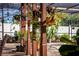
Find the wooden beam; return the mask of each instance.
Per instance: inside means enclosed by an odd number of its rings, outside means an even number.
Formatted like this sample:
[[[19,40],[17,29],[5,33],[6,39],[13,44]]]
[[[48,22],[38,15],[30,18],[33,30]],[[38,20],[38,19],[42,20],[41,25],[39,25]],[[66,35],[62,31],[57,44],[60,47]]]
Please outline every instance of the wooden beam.
[[[24,48],[24,52],[25,51],[26,41],[26,3],[22,3],[21,6],[21,16],[22,14],[21,19],[21,32],[22,36],[21,34],[22,39],[21,40],[21,44]]]
[[[43,3],[41,5],[42,16],[41,14],[41,35],[40,48],[40,55],[43,56],[47,56],[47,46],[46,33],[46,23],[42,23],[45,21],[46,21],[46,5],[47,4]]]
[[[31,46],[30,35],[30,6],[29,8],[30,4],[29,2],[28,4],[28,8],[27,6],[28,14],[28,35],[27,46],[27,55],[31,55]]]
[[[33,26],[35,25],[33,22],[32,30],[33,35],[32,36],[32,56],[36,56],[37,54],[36,55],[37,51],[37,47],[36,34],[36,28]],[[33,13],[33,18],[32,22],[36,21],[35,20],[36,16],[35,14],[37,10],[37,4],[33,3],[32,5]]]

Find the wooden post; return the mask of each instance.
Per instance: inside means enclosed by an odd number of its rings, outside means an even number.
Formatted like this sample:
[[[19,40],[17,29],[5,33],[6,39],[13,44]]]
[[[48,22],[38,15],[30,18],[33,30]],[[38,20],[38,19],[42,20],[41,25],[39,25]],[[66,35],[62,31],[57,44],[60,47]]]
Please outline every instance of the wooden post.
[[[3,40],[1,40],[0,45],[0,57],[2,55],[2,51],[6,42],[7,38],[7,36],[6,34],[3,38]]]
[[[24,48],[24,52],[25,51],[26,41],[26,3],[22,3],[21,6],[21,32],[22,36],[21,34],[22,38],[21,40],[21,44]]]
[[[32,56],[36,56],[37,54],[37,44],[36,46],[37,42],[36,40],[33,40],[33,41],[32,45],[33,43],[32,51]]]
[[[43,3],[41,5],[42,16],[41,14],[41,36],[40,49],[40,55],[43,56],[47,56],[47,46],[46,33],[46,23],[44,23],[46,20],[46,5],[47,4]]]
[[[37,6],[34,2],[32,5],[33,9],[33,18],[32,23],[33,21],[32,31],[33,35],[32,36],[32,56],[36,56],[37,54],[37,47],[36,34],[36,28],[34,26],[34,22],[37,15],[35,14],[37,10]]]
[[[31,53],[31,45],[30,34],[30,15],[31,17],[30,12],[30,3],[28,3],[28,8],[27,6],[28,14],[28,35],[27,46],[27,55],[30,55]]]

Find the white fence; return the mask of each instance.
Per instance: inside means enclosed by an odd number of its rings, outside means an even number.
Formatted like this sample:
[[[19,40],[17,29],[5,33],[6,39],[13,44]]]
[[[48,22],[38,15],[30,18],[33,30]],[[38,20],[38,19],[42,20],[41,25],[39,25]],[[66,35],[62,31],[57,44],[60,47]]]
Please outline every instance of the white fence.
[[[59,26],[58,28],[57,35],[61,35],[65,33],[72,35],[72,36],[76,34],[76,32],[79,27],[75,27],[73,28],[70,26]],[[20,25],[14,24],[6,24],[5,22],[4,27],[4,36],[6,34],[14,36],[14,32],[17,31],[21,30],[20,29]],[[0,39],[2,39],[2,24],[0,22]],[[26,26],[26,31],[27,29],[27,24]],[[31,32],[32,30],[32,25],[31,27]]]
[[[58,28],[57,35],[61,35],[65,33],[68,34],[72,35],[72,36],[76,34],[76,30],[77,31],[79,27],[75,27],[67,26],[59,26]]]

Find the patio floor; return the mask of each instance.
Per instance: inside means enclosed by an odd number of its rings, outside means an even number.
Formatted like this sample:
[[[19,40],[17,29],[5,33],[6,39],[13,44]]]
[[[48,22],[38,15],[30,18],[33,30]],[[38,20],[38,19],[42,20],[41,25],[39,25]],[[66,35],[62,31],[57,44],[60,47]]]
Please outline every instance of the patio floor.
[[[18,45],[18,43],[6,43],[3,49],[2,56],[26,56],[24,52],[18,52],[14,51],[16,50],[16,45]],[[59,48],[59,47],[63,44],[59,42],[56,42],[52,43],[48,43],[47,46],[47,51],[48,49],[47,55],[50,56],[60,56],[60,54],[58,50]]]

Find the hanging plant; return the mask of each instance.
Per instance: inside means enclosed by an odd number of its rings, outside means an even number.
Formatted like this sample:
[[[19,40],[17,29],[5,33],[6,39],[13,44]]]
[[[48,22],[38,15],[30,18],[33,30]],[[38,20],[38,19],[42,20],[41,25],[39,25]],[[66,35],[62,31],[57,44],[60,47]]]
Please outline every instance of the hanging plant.
[[[21,15],[16,15],[14,16],[13,17],[14,21],[13,22],[17,24],[20,22]]]
[[[15,20],[20,21],[21,15],[15,15],[14,18]]]

